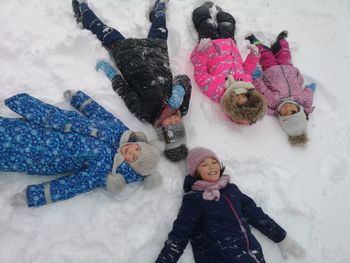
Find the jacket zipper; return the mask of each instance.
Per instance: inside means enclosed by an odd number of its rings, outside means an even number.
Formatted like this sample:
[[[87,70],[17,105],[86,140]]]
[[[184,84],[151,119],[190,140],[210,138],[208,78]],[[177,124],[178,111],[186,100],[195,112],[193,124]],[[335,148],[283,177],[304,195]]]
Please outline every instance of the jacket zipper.
[[[282,73],[286,81],[288,86],[289,96],[287,97],[291,97],[291,91],[290,82],[289,84],[288,80],[285,75],[284,70],[282,67],[280,67],[282,71]]]
[[[224,195],[222,195],[226,200],[230,207],[234,215],[240,226],[240,228],[244,235],[246,241],[248,254],[258,263],[260,263],[256,257],[252,253],[251,254],[249,241],[246,230],[243,225],[240,219],[236,210],[228,197]]]

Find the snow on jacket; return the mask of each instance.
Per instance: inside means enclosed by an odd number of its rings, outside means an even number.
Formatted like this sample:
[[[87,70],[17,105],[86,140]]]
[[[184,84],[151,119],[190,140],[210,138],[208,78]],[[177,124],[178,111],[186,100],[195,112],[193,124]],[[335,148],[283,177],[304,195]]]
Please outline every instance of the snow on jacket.
[[[202,48],[199,42],[191,53],[191,61],[194,66],[194,77],[201,91],[215,102],[220,102],[222,96],[225,91],[225,80],[227,75],[232,75],[235,80],[242,80],[248,82],[252,82],[251,74],[254,70],[259,59],[259,56],[255,56],[253,53],[249,53],[244,63],[239,51],[233,39],[229,38],[226,39],[204,40],[209,41]]]
[[[73,111],[66,111],[45,103],[24,93],[9,98],[4,102],[9,108],[24,118],[6,118],[0,117],[0,171],[21,172],[31,174],[49,175],[66,174],[51,181],[35,185],[29,185],[26,189],[27,204],[31,207],[68,199],[80,194],[106,185],[106,179],[112,168],[114,156],[118,150],[121,138],[125,139],[132,133],[122,122],[82,92],[78,92],[72,97],[71,104],[80,111],[83,115]],[[127,162],[123,161],[117,168],[117,172],[123,175],[127,183],[142,181],[143,177],[134,172]]]
[[[265,262],[261,246],[251,232],[249,225],[252,225],[269,238],[275,242],[280,242],[285,238],[286,232],[273,220],[260,209],[251,198],[241,192],[235,184],[229,184],[224,188],[220,190],[220,201],[212,201],[204,200],[202,196],[204,192],[196,191],[191,191],[191,187],[197,179],[191,176],[187,176],[184,185],[185,193],[180,211],[166,242],[156,262],[159,263],[168,263],[177,262],[190,240],[192,246],[195,262],[202,263],[250,263]]]
[[[306,114],[310,114],[313,110],[313,90],[303,87],[303,78],[299,71],[296,67],[289,65],[275,65],[265,70],[260,78],[254,80],[253,83],[257,90],[266,98],[268,106],[268,113],[272,115],[278,115],[277,109],[280,104],[283,100],[291,98],[299,104],[303,106]]]

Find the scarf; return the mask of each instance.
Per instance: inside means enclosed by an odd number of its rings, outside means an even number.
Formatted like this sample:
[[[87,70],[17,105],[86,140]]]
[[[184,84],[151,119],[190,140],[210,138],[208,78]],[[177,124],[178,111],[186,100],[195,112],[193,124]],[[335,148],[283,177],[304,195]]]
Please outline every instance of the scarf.
[[[206,200],[212,200],[219,201],[220,197],[220,192],[219,190],[227,186],[228,183],[230,183],[230,177],[227,175],[222,175],[217,182],[210,182],[202,180],[197,181],[193,184],[191,189],[195,191],[203,191],[203,199]]]

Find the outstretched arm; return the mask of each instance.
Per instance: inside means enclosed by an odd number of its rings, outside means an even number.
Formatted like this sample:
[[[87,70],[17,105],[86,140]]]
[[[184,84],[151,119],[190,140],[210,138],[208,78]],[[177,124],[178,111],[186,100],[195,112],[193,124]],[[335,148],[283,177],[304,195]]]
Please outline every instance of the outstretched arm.
[[[70,91],[65,91],[65,95],[69,100],[71,105],[84,115],[89,118],[97,120],[112,120],[117,119],[116,117],[105,109],[99,104],[85,93],[81,91],[74,92]],[[71,96],[66,96],[67,92],[72,92]]]
[[[99,61],[96,67],[96,70],[100,70],[105,74],[107,78],[109,78],[112,83],[112,88],[123,100],[130,112],[134,114],[137,118],[141,120],[145,120],[149,122],[153,122],[145,109],[142,101],[138,94],[134,91],[124,79],[121,73],[118,69],[115,69],[112,65],[105,61]]]
[[[187,245],[192,234],[200,218],[201,214],[200,206],[196,201],[196,199],[187,195],[191,195],[191,193],[184,196],[182,205],[179,212],[178,216],[174,223],[172,231],[170,232],[162,250],[156,262],[157,263],[173,263],[177,262],[179,258],[182,254]]]
[[[282,241],[286,235],[286,231],[280,226],[272,219],[266,214],[265,214],[261,208],[257,206],[253,199],[244,194],[240,192],[240,197],[242,208],[243,213],[247,223],[251,225],[257,229],[266,236],[276,243]]]

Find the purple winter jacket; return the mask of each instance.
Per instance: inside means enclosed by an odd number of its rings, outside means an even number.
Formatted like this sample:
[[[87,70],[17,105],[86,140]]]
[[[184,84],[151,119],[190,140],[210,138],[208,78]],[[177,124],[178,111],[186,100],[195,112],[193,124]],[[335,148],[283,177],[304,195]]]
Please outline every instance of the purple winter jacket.
[[[289,65],[275,65],[265,70],[260,78],[254,80],[253,83],[259,93],[260,92],[266,98],[268,109],[268,114],[273,115],[278,115],[277,109],[280,104],[284,99],[291,98],[299,104],[303,106],[306,114],[308,115],[312,112],[314,107],[312,106],[313,100],[313,92],[311,89],[302,87],[304,81],[302,75],[296,67]]]

